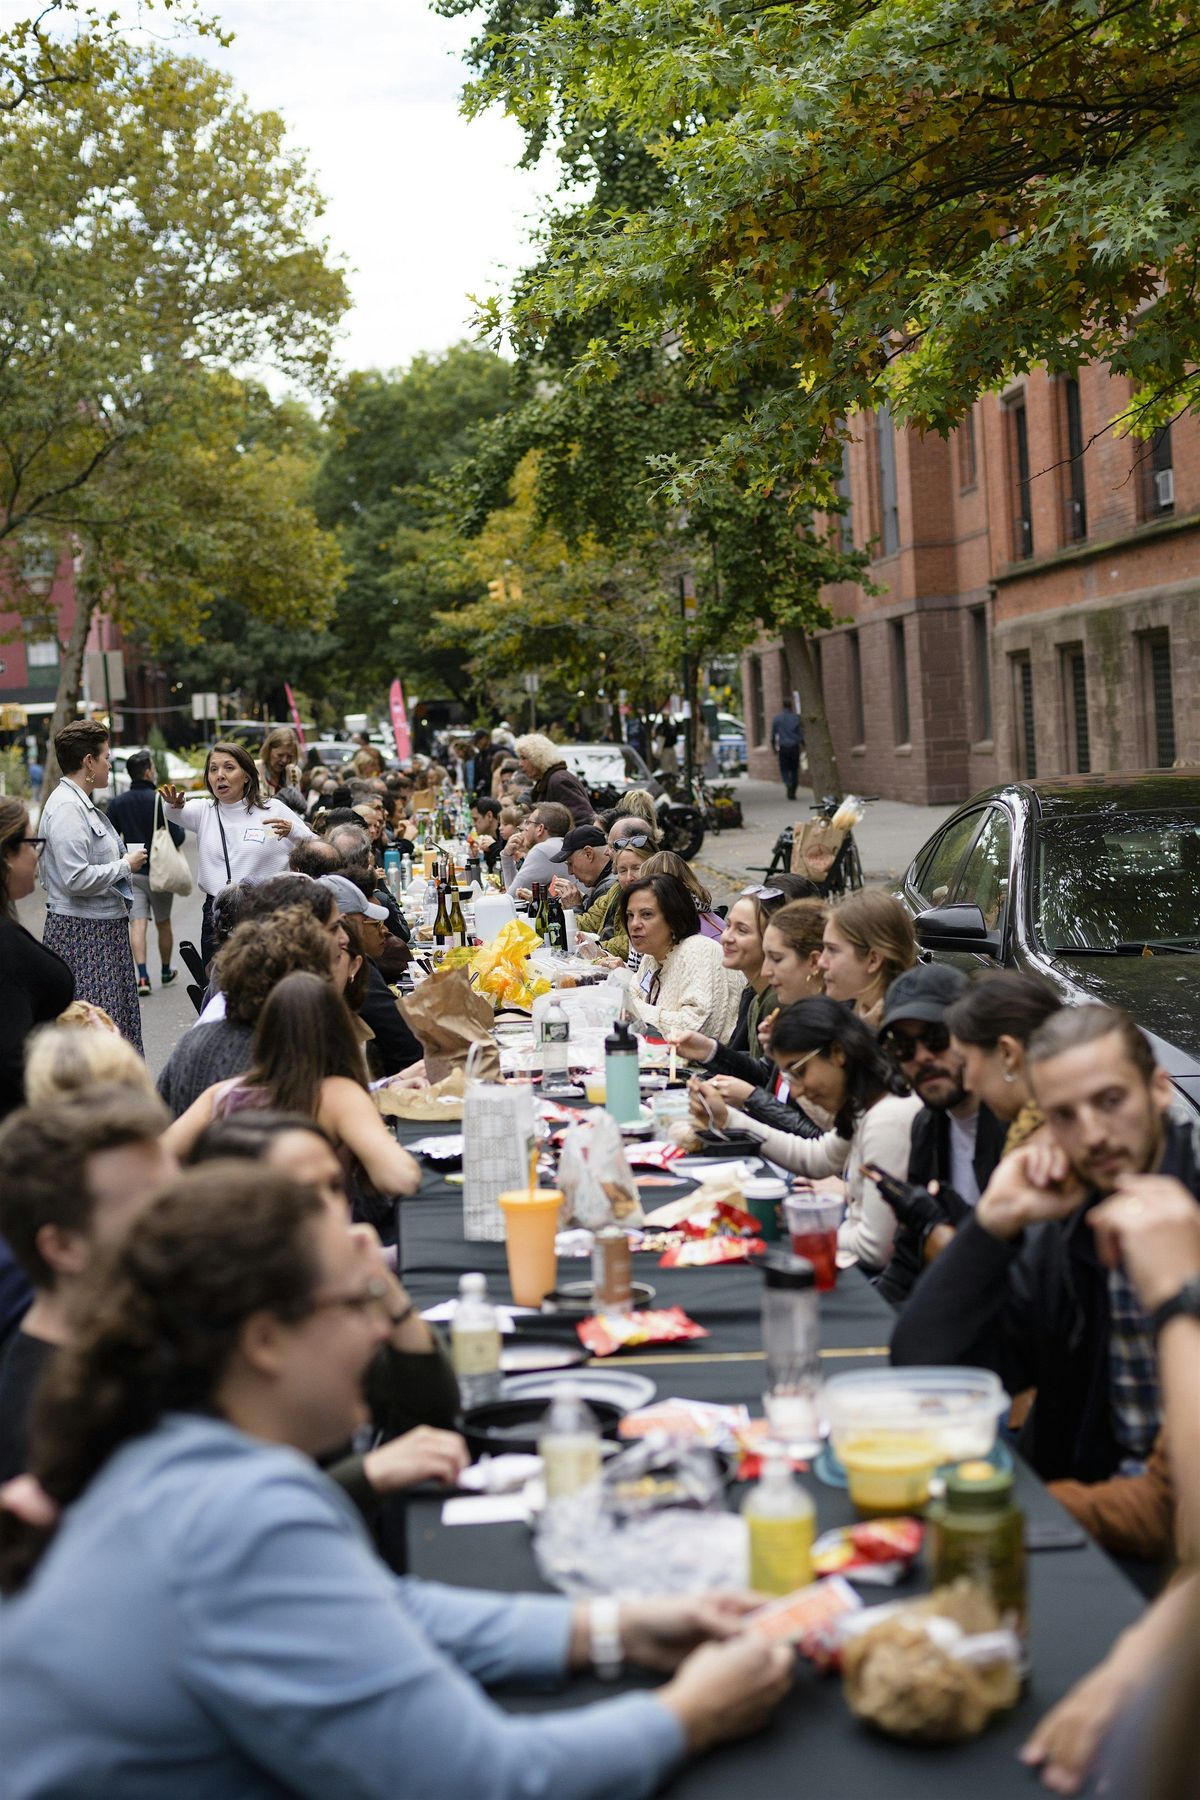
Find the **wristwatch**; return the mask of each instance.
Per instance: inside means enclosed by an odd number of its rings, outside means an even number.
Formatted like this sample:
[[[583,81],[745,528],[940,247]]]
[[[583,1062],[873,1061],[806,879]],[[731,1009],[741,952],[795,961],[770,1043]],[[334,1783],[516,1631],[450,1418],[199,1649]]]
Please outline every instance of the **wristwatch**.
[[[1181,1315],[1200,1320],[1200,1274],[1188,1280],[1177,1292],[1154,1309],[1150,1321],[1153,1333],[1156,1338],[1171,1319]]]
[[[601,1680],[616,1680],[622,1672],[624,1659],[620,1625],[620,1611],[618,1602],[611,1598],[596,1598],[589,1603],[589,1646],[590,1660],[594,1671]]]

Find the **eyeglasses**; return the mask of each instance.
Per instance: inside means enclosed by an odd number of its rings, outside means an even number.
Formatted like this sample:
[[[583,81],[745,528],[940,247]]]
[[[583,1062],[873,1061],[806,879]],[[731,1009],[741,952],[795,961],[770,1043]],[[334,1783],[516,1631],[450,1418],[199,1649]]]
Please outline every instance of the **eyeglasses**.
[[[31,835],[25,835],[13,841],[19,844],[26,843],[33,845],[35,849],[40,850],[48,840],[45,836]]]
[[[822,1053],[822,1047],[818,1046],[803,1055],[787,1069],[783,1071],[789,1079],[794,1079],[814,1058]]]
[[[361,1317],[368,1317],[373,1314],[387,1316],[387,1286],[381,1278],[370,1282],[366,1288],[351,1294],[334,1295],[311,1301],[305,1314],[336,1308],[344,1309]]]
[[[784,891],[774,887],[757,885],[752,885],[744,888],[739,897],[753,897],[760,901],[766,901],[784,898]]]
[[[939,1054],[948,1048],[951,1034],[943,1024],[930,1022],[911,1032],[899,1033],[892,1027],[884,1033],[881,1040],[883,1047],[899,1062],[910,1060],[916,1053],[918,1047],[923,1047],[932,1054]]]
[[[646,847],[650,842],[649,833],[632,833],[609,842],[610,851],[616,852],[629,847],[639,848]]]

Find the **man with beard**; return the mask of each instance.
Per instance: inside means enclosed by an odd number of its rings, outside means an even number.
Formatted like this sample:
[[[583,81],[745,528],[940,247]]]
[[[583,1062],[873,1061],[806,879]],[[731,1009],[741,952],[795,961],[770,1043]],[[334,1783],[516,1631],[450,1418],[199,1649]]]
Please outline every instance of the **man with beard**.
[[[924,1107],[913,1122],[908,1172],[909,1182],[927,1191],[927,1202],[901,1219],[891,1258],[878,1283],[881,1294],[897,1307],[904,1303],[926,1265],[950,1242],[956,1229],[969,1217],[999,1160],[1004,1144],[1005,1128],[989,1110],[963,1088],[963,1056],[953,1049],[944,1019],[946,1011],[967,987],[966,977],[951,965],[919,964],[896,979],[888,993],[879,1034],[881,1044]]]
[[[1119,1194],[1149,1210],[1184,1193],[1200,1198],[1200,1153],[1191,1127],[1171,1117],[1171,1080],[1155,1063],[1149,1043],[1126,1013],[1096,1004],[1056,1012],[1031,1036],[1025,1053],[1030,1082],[1051,1137],[1018,1150],[1000,1162],[975,1210],[920,1282],[898,1322],[890,1350],[895,1364],[959,1364],[993,1368],[1013,1393],[1036,1387],[1038,1397],[1021,1433],[1020,1447],[1044,1480],[1068,1477],[1089,1483],[1143,1468],[1160,1425],[1154,1317],[1147,1316],[1122,1266],[1107,1268],[1098,1254],[1090,1214],[1102,1199]]]

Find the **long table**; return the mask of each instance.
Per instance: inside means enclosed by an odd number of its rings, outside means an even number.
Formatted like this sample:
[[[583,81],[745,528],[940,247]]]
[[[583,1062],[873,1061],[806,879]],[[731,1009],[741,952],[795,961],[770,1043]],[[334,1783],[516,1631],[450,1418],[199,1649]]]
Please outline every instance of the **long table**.
[[[929,1800],[929,1795],[971,1793],[971,1800],[994,1800],[1039,1791],[1015,1761],[1016,1752],[1041,1714],[1090,1668],[1142,1609],[1142,1598],[1104,1553],[1090,1542],[1078,1549],[1037,1551],[1029,1557],[1032,1675],[1019,1705],[969,1745],[928,1747],[906,1745],[871,1732],[854,1720],[841,1696],[840,1683],[798,1666],[792,1693],[763,1734],[728,1745],[680,1771],[665,1791],[682,1800],[724,1800],[741,1791],[759,1800],[869,1800]],[[740,1264],[705,1270],[663,1271],[649,1254],[634,1258],[634,1278],[649,1280],[657,1289],[656,1304],[680,1305],[711,1332],[707,1339],[609,1359],[611,1366],[636,1368],[656,1381],[660,1398],[676,1395],[759,1406],[763,1382],[759,1309],[761,1274]],[[521,1525],[442,1527],[439,1499],[416,1499],[407,1512],[407,1560],[413,1574],[462,1586],[514,1591],[543,1590],[527,1530]],[[462,1235],[462,1189],[429,1172],[418,1195],[402,1203],[401,1262],[405,1283],[422,1306],[452,1294],[464,1269],[484,1270],[492,1293],[503,1301],[509,1294],[503,1244],[467,1244]],[[843,1271],[834,1293],[821,1296],[821,1352],[830,1369],[884,1356],[894,1314],[856,1270]],[[512,1711],[555,1710],[603,1697],[614,1688],[580,1677],[558,1694],[502,1694],[499,1700]],[[1070,1523],[1031,1470],[1017,1461],[1017,1497],[1030,1523]],[[806,1482],[817,1506],[819,1530],[854,1520],[848,1494],[811,1478]],[[563,1259],[559,1266],[559,1282],[587,1276],[588,1263]],[[924,1586],[919,1572],[898,1590],[877,1590],[881,1600]],[[430,1134],[430,1127],[399,1127],[402,1142]],[[654,1686],[654,1680],[630,1672],[621,1687]]]

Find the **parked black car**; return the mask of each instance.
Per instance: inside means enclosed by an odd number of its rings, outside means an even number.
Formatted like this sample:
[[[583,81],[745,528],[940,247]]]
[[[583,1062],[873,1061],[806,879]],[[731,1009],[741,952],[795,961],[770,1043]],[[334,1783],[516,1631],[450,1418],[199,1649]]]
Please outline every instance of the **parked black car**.
[[[980,793],[957,810],[917,854],[904,877],[902,897],[913,913],[918,939],[926,950],[967,969],[999,965],[1043,975],[1061,991],[1066,1002],[1099,1001],[1125,1008],[1151,1038],[1158,1058],[1193,1113],[1200,1114],[1200,774],[1189,769],[1123,776],[1084,776],[1019,782]]]

